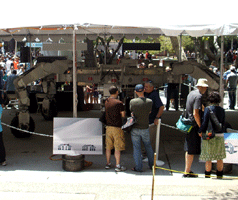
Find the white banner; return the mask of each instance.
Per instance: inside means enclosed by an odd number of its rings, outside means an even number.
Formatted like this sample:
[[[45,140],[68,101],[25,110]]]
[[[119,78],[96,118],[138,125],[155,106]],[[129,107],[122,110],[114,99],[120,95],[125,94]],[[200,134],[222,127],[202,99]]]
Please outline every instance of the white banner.
[[[102,125],[98,118],[54,118],[53,139],[53,154],[57,154],[78,155],[82,154],[85,155],[99,155],[103,154],[102,147],[103,149],[102,138]]]

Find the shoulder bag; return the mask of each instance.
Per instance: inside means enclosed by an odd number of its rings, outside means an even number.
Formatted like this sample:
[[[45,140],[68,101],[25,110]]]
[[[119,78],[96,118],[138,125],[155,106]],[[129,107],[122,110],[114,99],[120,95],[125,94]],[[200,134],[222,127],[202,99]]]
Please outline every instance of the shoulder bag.
[[[125,123],[121,128],[123,130],[127,132],[130,132],[132,128],[136,121],[135,117],[133,116],[129,117],[128,117]]]
[[[212,122],[213,126],[215,132],[221,132],[222,130],[222,123],[219,122],[215,114],[211,109],[210,107],[206,107],[209,109],[210,114],[210,118]]]
[[[181,131],[186,133],[186,134],[190,133],[190,132],[192,129],[194,125],[194,123],[191,119],[187,118],[185,118],[182,114],[176,124],[176,127]]]
[[[202,136],[203,140],[209,140],[215,137],[215,133],[217,132],[221,132],[222,130],[222,125],[218,120],[215,114],[211,109],[210,107],[206,107],[209,109],[210,115],[207,129],[205,133],[202,133]]]

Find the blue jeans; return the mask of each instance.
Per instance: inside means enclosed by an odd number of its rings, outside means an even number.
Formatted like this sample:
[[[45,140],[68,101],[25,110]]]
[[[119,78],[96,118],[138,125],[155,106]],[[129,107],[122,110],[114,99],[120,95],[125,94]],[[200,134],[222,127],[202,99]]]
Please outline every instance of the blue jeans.
[[[154,152],[151,145],[150,138],[149,129],[141,129],[133,128],[131,132],[131,136],[133,147],[133,155],[136,166],[135,167],[136,171],[142,171],[142,167],[143,167],[142,162],[141,143],[141,139],[143,143],[144,144],[148,159],[148,164],[150,168],[153,166],[154,158]]]

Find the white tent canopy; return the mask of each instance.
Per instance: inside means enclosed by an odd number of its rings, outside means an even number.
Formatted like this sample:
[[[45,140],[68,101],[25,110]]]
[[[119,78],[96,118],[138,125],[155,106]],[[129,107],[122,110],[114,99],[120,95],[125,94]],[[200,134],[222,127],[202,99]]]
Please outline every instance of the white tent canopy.
[[[213,25],[189,25],[185,26],[173,25],[164,25],[156,28],[148,27],[119,26],[107,25],[99,25],[86,23],[82,25],[77,24],[57,25],[25,27],[4,29],[0,29],[0,38],[6,41],[13,38],[18,41],[22,41],[25,37],[29,40],[33,41],[37,38],[41,41],[45,41],[50,37],[54,42],[58,42],[62,38],[66,41],[72,41],[73,28],[77,36],[77,40],[82,40],[86,38],[95,39],[99,36],[103,37],[112,35],[115,39],[119,39],[124,36],[129,39],[133,39],[137,37],[144,39],[150,36],[155,38],[161,35],[170,36],[189,35],[194,37],[198,37],[210,35],[222,36],[231,35],[236,35],[238,32],[238,23],[228,24],[223,24],[221,25],[217,24]]]
[[[193,2],[186,0],[174,1],[176,0],[164,1],[151,0],[143,2],[137,2],[125,0],[121,0],[118,2],[113,2],[109,0],[102,0],[98,3],[93,0],[88,0],[83,2],[70,0],[60,2],[53,0],[43,0],[33,3],[29,0],[12,0],[11,3],[4,1],[1,5],[1,13],[2,19],[0,22],[0,37],[8,41],[13,37],[20,42],[26,36],[31,36],[33,41],[37,36],[41,40],[49,38],[57,40],[64,36],[65,40],[72,40],[71,36],[73,32],[71,28],[77,27],[76,35],[79,40],[86,37],[94,39],[98,36],[108,35],[112,35],[117,39],[124,35],[128,38],[132,39],[136,36],[140,36],[140,38],[146,38],[148,35],[156,37],[159,35],[176,36],[185,34],[197,37],[205,35],[229,35],[238,33],[238,26],[236,12],[232,11],[232,6],[237,4],[237,0],[231,0],[227,3],[220,4],[214,0],[201,0],[198,2]]]

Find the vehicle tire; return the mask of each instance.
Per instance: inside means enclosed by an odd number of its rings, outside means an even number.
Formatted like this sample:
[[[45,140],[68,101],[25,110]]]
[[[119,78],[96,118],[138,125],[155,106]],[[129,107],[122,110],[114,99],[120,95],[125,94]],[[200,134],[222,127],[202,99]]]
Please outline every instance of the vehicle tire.
[[[57,116],[58,112],[57,106],[55,100],[53,100],[50,102],[50,106],[49,110],[44,110],[42,107],[42,116],[43,116],[45,120],[53,120],[53,118]]]
[[[17,128],[24,129],[22,130],[26,130],[33,132],[34,132],[35,128],[35,124],[33,119],[32,118],[31,116],[30,119],[30,125],[27,130],[26,128],[27,127],[19,127],[19,123],[18,116],[16,116],[12,119],[11,124],[11,126],[13,126]],[[32,135],[29,133],[24,132],[11,128],[11,131],[13,135],[17,138],[24,138],[29,137]]]

